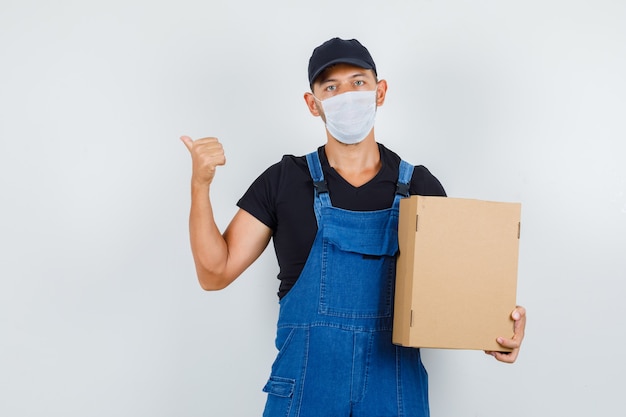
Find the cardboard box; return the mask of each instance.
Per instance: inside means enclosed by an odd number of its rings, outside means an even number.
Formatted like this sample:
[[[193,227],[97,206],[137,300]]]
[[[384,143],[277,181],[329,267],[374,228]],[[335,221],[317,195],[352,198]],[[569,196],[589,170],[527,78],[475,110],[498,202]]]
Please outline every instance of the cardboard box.
[[[393,343],[404,346],[417,347],[508,351],[495,341],[498,336],[509,337],[513,336],[513,321],[510,316],[516,305],[516,297],[521,204],[443,197],[412,196],[401,200],[399,224],[399,256],[397,262],[397,270],[394,315]]]

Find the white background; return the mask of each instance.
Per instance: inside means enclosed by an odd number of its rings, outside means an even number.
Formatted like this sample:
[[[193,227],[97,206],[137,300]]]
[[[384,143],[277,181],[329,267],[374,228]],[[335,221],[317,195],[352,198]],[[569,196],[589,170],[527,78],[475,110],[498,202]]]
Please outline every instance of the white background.
[[[261,391],[274,356],[273,338],[277,309],[277,268],[271,248],[226,291],[202,292],[196,281],[188,241],[190,158],[178,136],[218,136],[224,144],[229,163],[219,171],[212,193],[218,223],[224,228],[234,213],[236,201],[260,172],[286,154],[305,154],[325,141],[323,124],[308,113],[301,95],[307,90],[306,67],[312,48],[331,37],[358,38],[368,47],[389,87],[387,101],[377,114],[377,139],[414,164],[424,164],[441,180],[450,196],[521,202],[523,220],[517,301],[528,308],[527,336],[517,364],[499,364],[479,351],[423,351],[431,379],[432,416],[622,416],[625,366],[623,324],[626,265],[626,2],[619,0],[501,0],[323,1],[87,1],[1,0],[0,9],[0,416],[260,416],[265,397]]]

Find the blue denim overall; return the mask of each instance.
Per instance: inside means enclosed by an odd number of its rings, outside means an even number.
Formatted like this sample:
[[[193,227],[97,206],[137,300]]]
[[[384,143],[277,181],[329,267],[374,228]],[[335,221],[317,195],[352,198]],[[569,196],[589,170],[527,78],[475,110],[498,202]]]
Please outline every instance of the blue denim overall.
[[[395,258],[398,249],[397,234],[399,200],[407,194],[413,166],[401,161],[397,192],[392,208],[376,211],[356,212],[333,207],[324,180],[318,153],[307,154],[308,166],[316,188],[314,203],[318,231],[303,271],[293,288],[281,299],[276,341],[279,352],[273,365],[270,378],[264,389],[268,397],[263,417],[418,417],[429,416],[427,377],[418,349],[398,347],[392,344],[392,316],[395,275]]]

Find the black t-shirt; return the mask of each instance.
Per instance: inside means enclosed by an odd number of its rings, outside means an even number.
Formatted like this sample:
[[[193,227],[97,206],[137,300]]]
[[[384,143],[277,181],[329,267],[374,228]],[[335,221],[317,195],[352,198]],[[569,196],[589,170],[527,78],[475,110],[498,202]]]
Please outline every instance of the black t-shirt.
[[[317,232],[317,224],[313,208],[314,190],[305,156],[284,155],[281,161],[271,166],[255,180],[237,204],[241,208],[272,229],[274,246],[280,270],[278,276],[280,283],[278,295],[281,299],[293,287],[303,268]],[[399,170],[400,157],[379,143],[382,167],[373,179],[359,187],[354,187],[342,178],[328,163],[323,146],[317,149],[333,206],[354,211],[371,211],[385,209],[391,207],[394,199]],[[414,168],[409,191],[411,195],[446,196],[445,191],[441,184],[424,166],[419,165]]]

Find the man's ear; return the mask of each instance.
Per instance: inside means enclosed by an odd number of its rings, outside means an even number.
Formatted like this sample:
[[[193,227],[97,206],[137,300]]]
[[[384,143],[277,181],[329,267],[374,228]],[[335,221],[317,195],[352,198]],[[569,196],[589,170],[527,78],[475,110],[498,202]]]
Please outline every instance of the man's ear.
[[[382,80],[378,81],[377,87],[376,102],[377,106],[382,106],[384,103],[388,86],[386,80]]]
[[[318,108],[318,104],[317,101],[314,96],[311,92],[306,92],[304,95],[304,99],[310,112],[313,116],[318,117],[322,114],[321,113]]]

